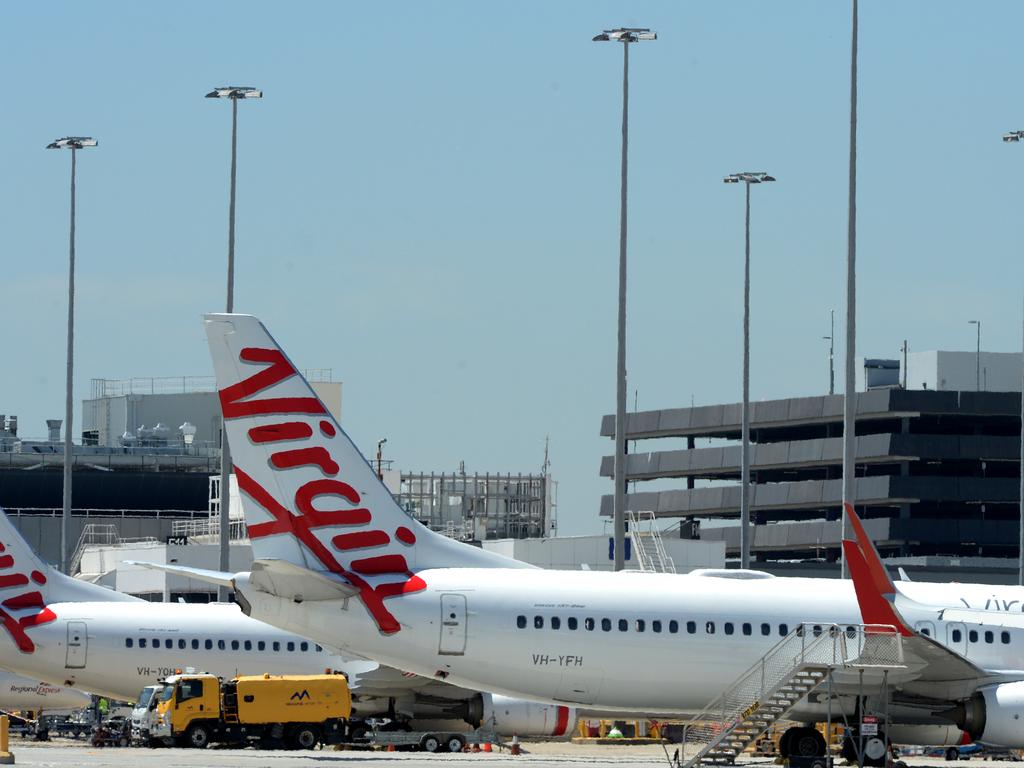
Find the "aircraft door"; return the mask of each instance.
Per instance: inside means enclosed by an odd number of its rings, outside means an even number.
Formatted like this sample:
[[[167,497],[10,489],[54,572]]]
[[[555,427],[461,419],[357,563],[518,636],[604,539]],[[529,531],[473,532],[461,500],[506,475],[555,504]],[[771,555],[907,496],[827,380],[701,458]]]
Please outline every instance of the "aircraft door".
[[[72,669],[76,668],[80,669],[86,667],[88,645],[87,626],[85,622],[79,621],[68,621],[67,629],[66,668]]]
[[[967,656],[967,631],[964,623],[955,622],[951,622],[946,625],[946,645],[952,650],[964,656]]]
[[[466,596],[459,594],[442,594],[440,598],[441,604],[441,613],[439,655],[463,655],[466,647],[467,617]]]
[[[936,634],[936,631],[934,623],[930,621],[919,621],[914,626],[915,630],[924,635],[935,639],[939,639]]]

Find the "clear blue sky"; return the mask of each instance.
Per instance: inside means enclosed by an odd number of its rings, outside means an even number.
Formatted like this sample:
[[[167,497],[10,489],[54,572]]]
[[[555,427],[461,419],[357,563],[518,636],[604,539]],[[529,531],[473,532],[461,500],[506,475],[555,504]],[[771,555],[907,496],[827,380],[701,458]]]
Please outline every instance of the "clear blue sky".
[[[828,309],[842,316],[846,244],[849,3],[704,0],[700,2],[105,3],[8,3],[0,30],[0,66],[5,73],[0,166],[0,248],[3,255],[0,411],[20,415],[23,435],[43,435],[45,418],[63,415],[69,157],[42,148],[59,135],[93,134],[101,147],[80,154],[76,401],[87,395],[89,378],[210,374],[199,315],[224,306],[230,105],[201,98],[214,85],[239,84],[264,88],[264,101],[240,104],[236,309],[259,315],[302,367],[331,367],[344,384],[345,426],[366,451],[383,435],[398,466],[411,470],[536,471],[549,433],[564,533],[599,530],[598,497],[611,489],[596,473],[610,442],[598,437],[600,416],[614,408],[621,48],[589,40],[604,27],[651,26],[660,40],[633,48],[631,103],[629,385],[644,409],[740,399],[742,189],[720,183],[726,172],[767,169],[779,183],[754,190],[752,392],[754,399],[820,393],[826,388]],[[982,319],[985,350],[1017,350],[1021,342],[1024,145],[1002,145],[1000,134],[1024,126],[1019,47],[1024,5],[1013,2],[972,3],[863,0],[861,10],[858,354],[894,357],[904,336],[913,350],[974,348],[973,318]]]

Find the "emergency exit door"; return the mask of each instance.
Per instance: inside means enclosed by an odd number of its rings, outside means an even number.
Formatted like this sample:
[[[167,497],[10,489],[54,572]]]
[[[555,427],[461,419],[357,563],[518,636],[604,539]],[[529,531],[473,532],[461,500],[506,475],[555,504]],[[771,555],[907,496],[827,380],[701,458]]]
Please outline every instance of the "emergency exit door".
[[[467,605],[465,596],[460,594],[442,594],[440,598],[441,604],[441,613],[439,654],[446,655],[464,655],[466,644]]]
[[[86,623],[81,621],[68,621],[67,629],[66,669],[81,668],[86,667],[88,644]]]

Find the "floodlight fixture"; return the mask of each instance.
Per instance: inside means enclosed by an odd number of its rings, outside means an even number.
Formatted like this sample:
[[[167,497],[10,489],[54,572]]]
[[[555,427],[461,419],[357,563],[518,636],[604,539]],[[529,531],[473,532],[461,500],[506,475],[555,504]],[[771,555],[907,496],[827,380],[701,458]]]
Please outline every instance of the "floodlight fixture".
[[[62,149],[66,148],[73,149],[79,149],[98,146],[98,141],[90,137],[65,137],[56,140],[47,145],[46,149]]]
[[[206,98],[250,99],[255,99],[262,98],[262,91],[252,87],[227,86],[217,88],[206,94]]]
[[[763,183],[776,181],[776,178],[764,172],[741,172],[728,175],[722,179],[724,183]]]
[[[649,41],[657,39],[657,34],[646,28],[619,28],[611,30],[605,30],[601,33],[593,37],[593,41],[607,41],[629,43],[641,41]]]

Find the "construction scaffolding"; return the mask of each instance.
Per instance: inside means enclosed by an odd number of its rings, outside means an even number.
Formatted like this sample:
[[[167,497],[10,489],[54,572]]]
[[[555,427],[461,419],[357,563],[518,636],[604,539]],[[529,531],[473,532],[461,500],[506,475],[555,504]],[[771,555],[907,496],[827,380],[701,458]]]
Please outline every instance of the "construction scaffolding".
[[[553,535],[556,530],[557,485],[549,475],[531,474],[469,474],[461,473],[402,473],[397,499],[400,505],[425,526],[457,539],[469,540],[542,538]]]

